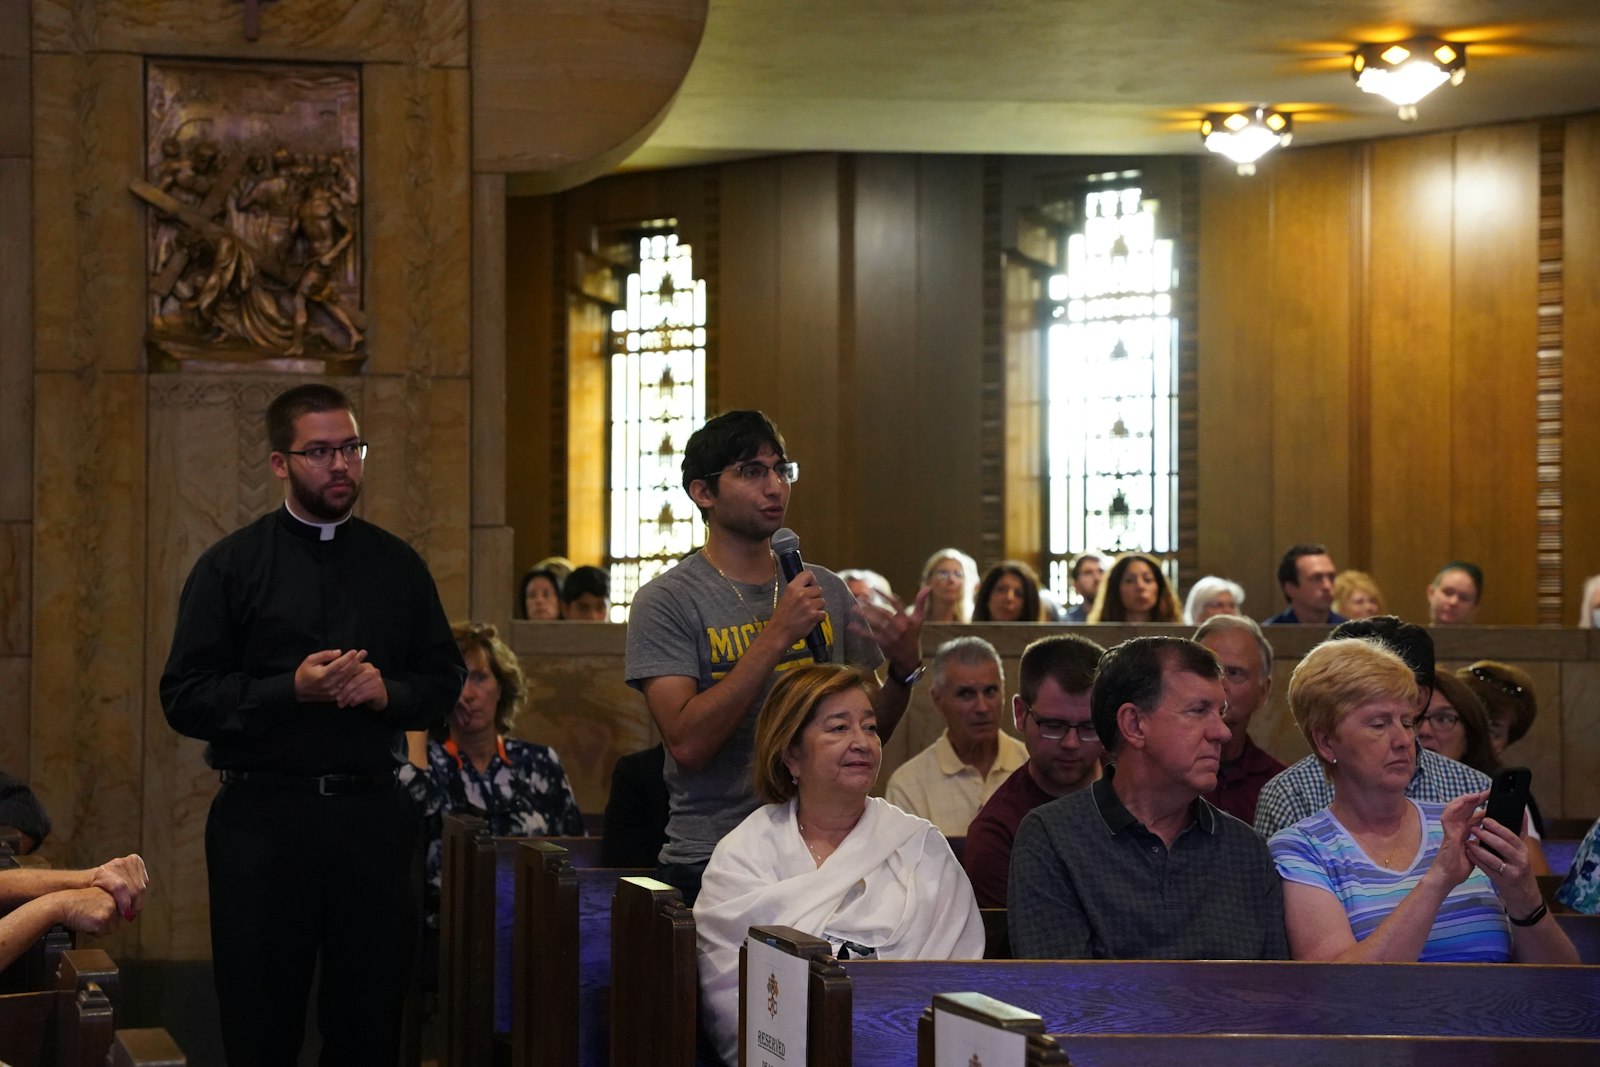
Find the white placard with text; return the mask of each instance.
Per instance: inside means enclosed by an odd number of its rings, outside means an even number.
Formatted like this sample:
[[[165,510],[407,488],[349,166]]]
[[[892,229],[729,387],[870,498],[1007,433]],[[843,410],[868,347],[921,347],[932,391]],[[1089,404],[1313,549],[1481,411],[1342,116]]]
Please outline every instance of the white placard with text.
[[[936,1054],[934,1067],[1022,1067],[1026,1059],[1026,1034],[1008,1031],[936,1008],[934,1012],[935,1044]]]
[[[807,1007],[809,962],[751,937],[746,938],[746,984],[742,1002],[745,1024],[746,1062],[749,1067],[805,1067],[806,1057]]]

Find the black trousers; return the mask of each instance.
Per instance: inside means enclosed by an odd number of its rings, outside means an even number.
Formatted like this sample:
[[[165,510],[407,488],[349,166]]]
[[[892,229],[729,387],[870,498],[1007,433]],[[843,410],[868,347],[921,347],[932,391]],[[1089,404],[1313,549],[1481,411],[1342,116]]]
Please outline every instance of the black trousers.
[[[231,1067],[294,1067],[300,1049],[313,974],[320,956],[322,973],[317,1010],[323,1065],[371,1065],[394,1067],[398,1059],[403,1008],[412,973],[419,923],[420,890],[413,861],[420,819],[411,797],[399,786],[347,796],[326,796],[240,782],[225,783],[212,803],[206,831],[214,967],[225,1053]]]

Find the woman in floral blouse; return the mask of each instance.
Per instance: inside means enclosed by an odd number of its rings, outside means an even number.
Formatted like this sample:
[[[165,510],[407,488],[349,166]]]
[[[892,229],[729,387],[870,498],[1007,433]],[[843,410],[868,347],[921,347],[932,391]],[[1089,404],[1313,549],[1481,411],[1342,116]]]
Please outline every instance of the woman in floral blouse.
[[[468,669],[467,679],[446,724],[445,737],[411,735],[410,765],[403,768],[400,776],[420,808],[428,836],[426,914],[428,927],[437,928],[442,854],[442,814],[465,813],[482,816],[494,836],[582,835],[585,829],[573,792],[556,751],[546,746],[505,737],[514,714],[526,696],[526,683],[518,661],[491,624],[457,623],[452,628]]]

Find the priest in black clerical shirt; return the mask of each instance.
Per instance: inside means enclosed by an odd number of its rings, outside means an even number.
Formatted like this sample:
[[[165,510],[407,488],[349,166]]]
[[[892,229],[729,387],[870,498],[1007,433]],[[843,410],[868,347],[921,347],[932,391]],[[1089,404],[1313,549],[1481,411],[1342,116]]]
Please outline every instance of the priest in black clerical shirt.
[[[466,671],[425,563],[405,542],[353,515],[368,449],[345,394],[325,384],[307,384],[281,393],[267,409],[271,469],[287,488],[284,506],[216,543],[198,559],[181,594],[177,626],[159,690],[168,721],[178,732],[207,741],[206,758],[223,778],[205,829],[214,963],[225,1049],[232,1066],[296,1064],[313,972],[320,954],[322,1064],[394,1063],[417,926],[418,891],[411,863],[419,816],[395,775],[405,756],[403,731],[425,728],[447,714],[462,686]]]

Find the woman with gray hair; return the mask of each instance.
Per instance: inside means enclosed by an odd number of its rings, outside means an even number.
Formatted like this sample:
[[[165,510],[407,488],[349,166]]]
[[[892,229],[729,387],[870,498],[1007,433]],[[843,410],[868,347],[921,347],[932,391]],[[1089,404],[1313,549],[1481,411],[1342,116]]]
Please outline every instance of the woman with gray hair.
[[[1405,796],[1417,762],[1413,725],[1419,693],[1413,671],[1387,647],[1366,639],[1327,641],[1310,651],[1293,673],[1288,698],[1296,720],[1334,789],[1329,807],[1272,836],[1269,847],[1284,883],[1285,922],[1294,959],[1361,962],[1491,962],[1578,963],[1577,951],[1547,913],[1525,846],[1516,832],[1476,810],[1487,793],[1467,793],[1446,804],[1419,802]]]
[[[1217,576],[1206,576],[1196,581],[1190,590],[1183,611],[1183,622],[1196,627],[1215,615],[1239,615],[1246,595],[1240,585],[1228,579]]]

